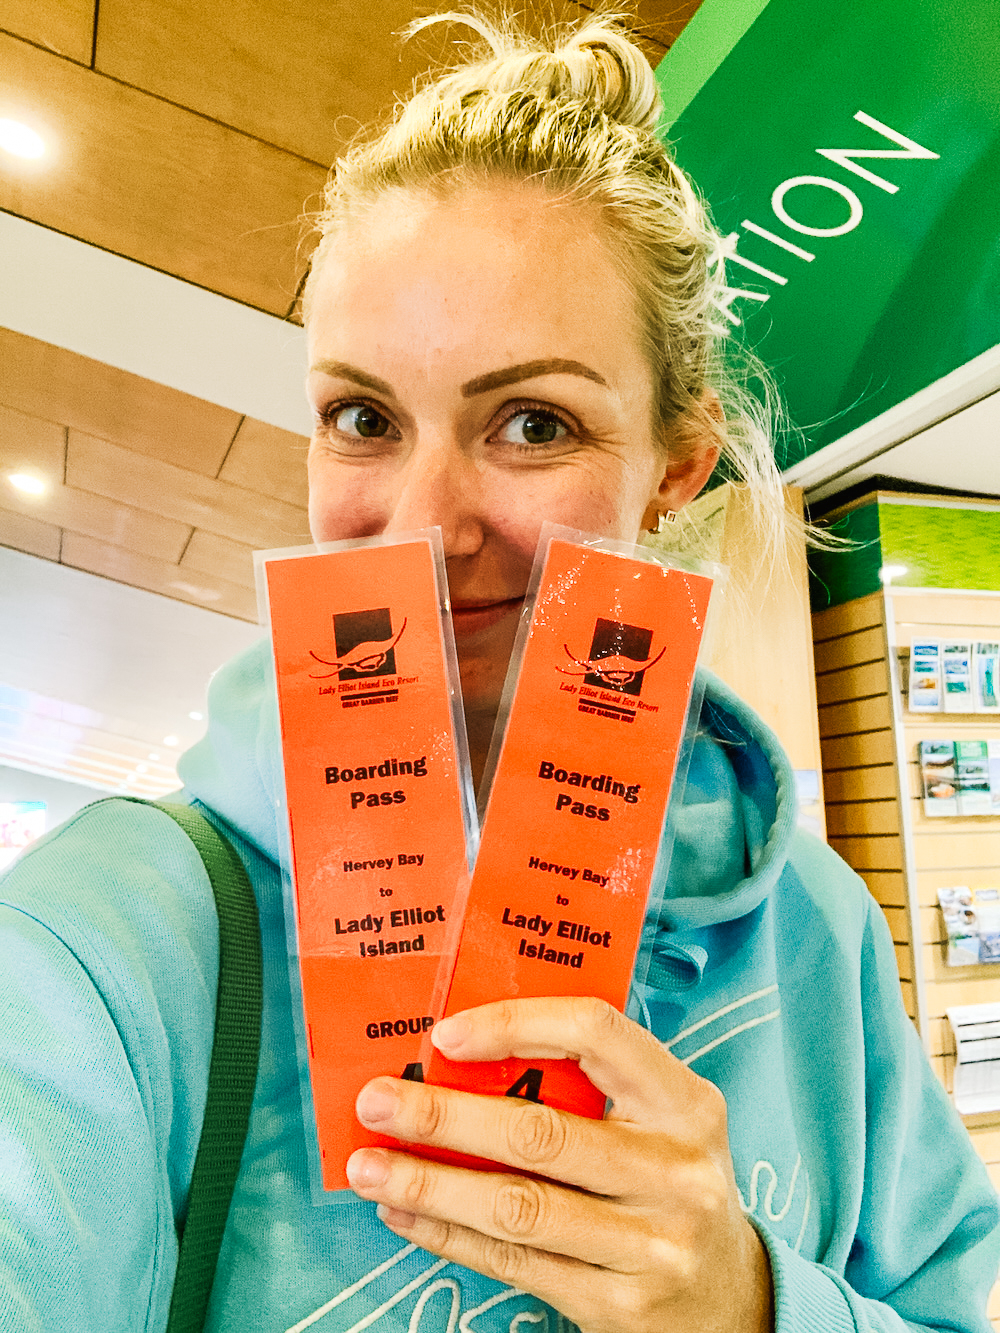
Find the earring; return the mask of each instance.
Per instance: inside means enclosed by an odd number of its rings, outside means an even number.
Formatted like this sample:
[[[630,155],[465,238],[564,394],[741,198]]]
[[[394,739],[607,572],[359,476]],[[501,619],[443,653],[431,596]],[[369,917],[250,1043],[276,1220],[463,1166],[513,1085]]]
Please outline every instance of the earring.
[[[675,511],[670,510],[657,513],[655,526],[646,530],[652,534],[662,534],[666,526],[674,524],[676,520],[677,516]]]

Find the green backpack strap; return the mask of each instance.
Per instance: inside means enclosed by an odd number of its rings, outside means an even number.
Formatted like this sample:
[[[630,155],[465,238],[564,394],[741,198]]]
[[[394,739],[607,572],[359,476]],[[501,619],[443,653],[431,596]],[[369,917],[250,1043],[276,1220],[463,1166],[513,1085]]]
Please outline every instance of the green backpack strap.
[[[202,1333],[225,1227],[243,1152],[256,1081],[259,1056],[262,1004],[262,954],[257,902],[247,873],[235,849],[202,814],[188,806],[147,802],[171,817],[190,837],[203,860],[215,897],[219,926],[219,961],[215,1028],[203,1125],[191,1179],[186,1217],[179,1234],[179,1254],[166,1333]]]

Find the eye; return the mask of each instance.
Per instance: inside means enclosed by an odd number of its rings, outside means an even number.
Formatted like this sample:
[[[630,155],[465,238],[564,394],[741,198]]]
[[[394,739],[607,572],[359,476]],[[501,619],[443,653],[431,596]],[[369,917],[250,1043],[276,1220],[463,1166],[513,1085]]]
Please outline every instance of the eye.
[[[344,435],[357,438],[378,438],[386,435],[391,429],[388,419],[368,404],[353,404],[333,410],[332,417],[334,428]]]
[[[505,423],[500,432],[500,438],[506,442],[514,445],[543,446],[568,435],[567,428],[555,414],[537,409],[531,409],[518,412]]]

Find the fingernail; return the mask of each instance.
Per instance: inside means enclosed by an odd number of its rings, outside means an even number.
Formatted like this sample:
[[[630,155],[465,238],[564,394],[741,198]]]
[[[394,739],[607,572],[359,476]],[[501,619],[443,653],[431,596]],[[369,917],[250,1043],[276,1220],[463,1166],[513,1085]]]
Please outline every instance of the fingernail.
[[[387,1205],[379,1204],[376,1209],[376,1213],[380,1220],[391,1229],[398,1230],[410,1230],[416,1222],[416,1216],[412,1213],[397,1209]]]
[[[442,1020],[431,1029],[431,1041],[440,1050],[445,1053],[459,1049],[468,1039],[471,1034],[470,1024],[463,1015],[456,1015]]]
[[[356,1111],[359,1119],[367,1124],[374,1124],[392,1119],[398,1110],[399,1103],[396,1095],[384,1087],[369,1085],[363,1088],[356,1101]]]
[[[346,1171],[349,1183],[356,1188],[373,1188],[381,1185],[387,1180],[389,1173],[388,1163],[380,1154],[367,1150],[360,1150],[352,1155],[347,1162]]]

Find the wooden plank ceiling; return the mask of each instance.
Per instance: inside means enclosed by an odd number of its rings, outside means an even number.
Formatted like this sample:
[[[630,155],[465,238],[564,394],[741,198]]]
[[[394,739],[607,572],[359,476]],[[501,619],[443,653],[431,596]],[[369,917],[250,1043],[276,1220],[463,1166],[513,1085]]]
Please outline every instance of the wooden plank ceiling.
[[[362,125],[384,115],[426,69],[445,58],[449,29],[432,29],[403,46],[395,35],[408,21],[434,7],[403,0],[367,5],[345,0],[86,0],[5,0],[0,33],[0,115],[24,121],[42,134],[54,151],[35,163],[4,154],[0,169],[0,208],[281,318],[292,320],[309,250],[307,212],[318,203],[328,166]],[[0,478],[15,470],[33,471],[51,483],[45,497],[27,497],[0,480],[0,544],[248,620],[256,619],[250,551],[307,542],[303,438],[62,349],[0,328]],[[638,0],[636,29],[648,58],[655,66],[697,7],[699,0]],[[579,18],[591,7],[557,0],[556,19]]]

